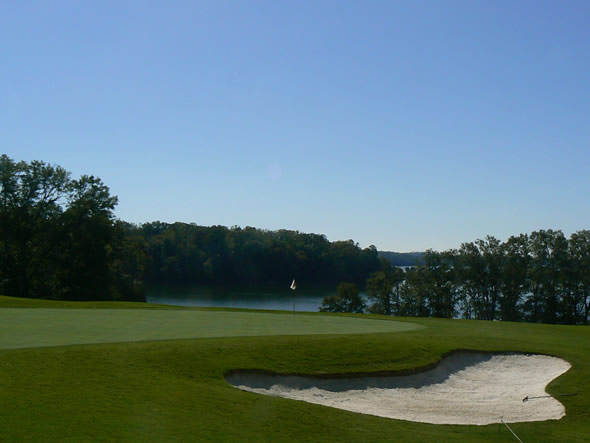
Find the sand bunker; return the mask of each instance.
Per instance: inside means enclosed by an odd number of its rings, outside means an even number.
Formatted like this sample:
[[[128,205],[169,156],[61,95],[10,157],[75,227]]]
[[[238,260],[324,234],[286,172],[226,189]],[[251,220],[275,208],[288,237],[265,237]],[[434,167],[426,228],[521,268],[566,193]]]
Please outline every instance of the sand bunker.
[[[469,424],[482,425],[499,423],[501,418],[507,423],[559,419],[566,414],[562,404],[553,397],[534,399],[523,402],[524,397],[546,396],[545,387],[552,380],[567,371],[572,365],[559,358],[541,355],[509,354],[496,354],[473,352],[458,352],[445,357],[434,369],[410,375],[358,377],[352,378],[320,378],[239,373],[228,375],[226,381],[242,390],[314,403],[360,413],[390,418],[437,424]]]

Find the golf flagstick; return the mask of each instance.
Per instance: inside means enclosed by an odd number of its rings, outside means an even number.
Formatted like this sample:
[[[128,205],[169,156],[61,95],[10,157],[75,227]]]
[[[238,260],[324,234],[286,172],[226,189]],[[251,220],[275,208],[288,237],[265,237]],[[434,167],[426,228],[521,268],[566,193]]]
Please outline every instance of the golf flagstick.
[[[552,398],[560,396],[570,396],[577,395],[577,393],[566,393],[562,394],[549,395],[537,396],[527,396],[521,401],[526,402],[530,400],[544,398]]]
[[[296,282],[294,278],[291,284],[290,289],[293,290],[293,315],[295,312],[295,298]]]

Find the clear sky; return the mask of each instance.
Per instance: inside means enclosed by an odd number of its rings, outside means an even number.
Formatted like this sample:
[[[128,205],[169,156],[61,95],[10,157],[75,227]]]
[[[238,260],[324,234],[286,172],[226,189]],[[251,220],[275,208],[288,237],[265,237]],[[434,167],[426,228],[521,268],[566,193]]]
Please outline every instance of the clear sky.
[[[90,174],[100,177],[119,198],[116,217],[135,223],[159,220],[297,230],[325,234],[331,240],[353,239],[363,246],[376,245],[379,249],[401,251],[454,248],[489,234],[500,238],[544,228],[561,229],[567,234],[590,226],[590,1],[577,1],[439,1],[295,1],[289,0],[245,1],[48,1],[7,0],[0,3],[0,141],[3,152],[15,160],[40,160],[63,166],[75,176]]]

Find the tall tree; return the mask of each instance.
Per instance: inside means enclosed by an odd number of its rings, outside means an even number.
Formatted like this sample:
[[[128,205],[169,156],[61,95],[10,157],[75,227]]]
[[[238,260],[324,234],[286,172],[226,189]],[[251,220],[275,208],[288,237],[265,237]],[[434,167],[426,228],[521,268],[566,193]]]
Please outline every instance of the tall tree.
[[[363,313],[366,305],[363,299],[359,294],[358,288],[354,283],[342,282],[337,286],[337,295],[328,296],[323,300],[322,305],[319,310],[322,312],[334,312],[357,313]]]
[[[0,158],[0,245],[1,249],[0,274],[0,281],[2,292],[7,295],[27,297],[52,292],[56,287],[54,263],[49,258],[56,252],[53,247],[59,225],[59,219],[63,211],[63,201],[66,194],[69,175],[63,168],[51,166],[39,161],[16,163],[4,154]]]
[[[503,265],[501,279],[500,316],[502,320],[509,321],[520,321],[522,318],[522,302],[529,289],[529,281],[528,276],[530,261],[528,236],[524,234],[517,236],[512,236],[501,246],[503,258]]]
[[[571,259],[570,278],[569,287],[570,291],[570,295],[564,304],[564,321],[571,324],[582,323],[588,324],[589,320],[590,298],[590,230],[583,230],[572,234],[568,242],[569,254]]]
[[[371,303],[369,307],[369,312],[387,315],[400,314],[401,306],[401,286],[404,280],[404,274],[402,270],[392,266],[388,261],[384,260],[381,262],[382,270],[372,273],[367,280],[366,285],[367,295]]]
[[[404,280],[401,285],[400,292],[401,305],[400,310],[400,315],[407,316],[412,316],[425,317],[430,315],[427,305],[429,298],[430,287],[428,282],[427,271],[424,265],[412,268],[407,268],[404,273]]]
[[[427,250],[424,256],[424,282],[427,287],[427,306],[431,316],[437,317],[450,318],[454,316],[456,300],[457,289],[453,264],[456,252],[451,250],[440,253],[432,250]]]
[[[484,317],[489,320],[495,320],[497,316],[498,305],[500,297],[500,293],[502,269],[502,259],[501,242],[493,236],[486,236],[485,240],[477,240],[476,243],[481,252],[484,263],[484,268],[483,283],[486,288],[485,310]]]
[[[478,240],[474,243],[463,243],[459,249],[456,264],[456,271],[460,284],[465,310],[472,314],[478,319],[492,320],[496,318],[501,291],[502,259],[501,242],[493,236],[488,236],[483,240]]]
[[[71,299],[112,299],[114,283],[119,277],[115,274],[117,255],[123,251],[115,235],[113,210],[118,199],[110,195],[109,190],[99,179],[91,176],[83,176],[77,180],[72,180],[69,173],[61,167],[49,165],[40,161],[16,162],[4,155],[0,158],[0,290],[3,294],[21,297]]]
[[[368,310],[373,313],[387,315],[392,315],[392,305],[393,307],[392,299],[393,281],[390,274],[386,271],[377,271],[369,276],[366,286],[368,299],[371,303]]]
[[[534,322],[557,323],[559,316],[559,300],[565,287],[564,269],[567,265],[567,241],[561,231],[545,230],[540,230],[531,233],[530,238],[531,265],[530,267],[531,293],[525,304],[527,319]]]
[[[83,176],[78,180],[74,180],[69,183],[67,207],[62,216],[62,226],[63,242],[60,256],[62,261],[64,298],[71,300],[81,300],[88,299],[97,300],[110,298],[109,290],[111,283],[111,279],[109,266],[113,258],[114,222],[113,210],[117,202],[117,198],[110,195],[108,187],[98,178],[91,176]]]

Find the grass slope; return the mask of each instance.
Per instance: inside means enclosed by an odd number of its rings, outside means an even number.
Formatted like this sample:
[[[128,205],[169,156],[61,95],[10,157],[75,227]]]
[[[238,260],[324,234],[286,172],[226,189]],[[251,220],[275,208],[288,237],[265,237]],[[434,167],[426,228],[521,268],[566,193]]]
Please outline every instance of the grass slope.
[[[138,302],[110,302],[90,301],[86,302],[82,301],[64,301],[22,298],[5,296],[0,296],[0,307],[7,308],[57,308],[62,309],[67,308],[74,309],[96,309],[94,308],[107,309],[113,308],[120,309],[183,309],[182,307],[167,305],[162,305]]]
[[[560,356],[573,364],[572,369],[552,383],[547,390],[552,393],[579,392],[576,396],[560,398],[568,413],[562,420],[510,425],[524,441],[590,441],[590,328],[495,322],[425,319],[408,319],[427,328],[399,333],[213,338],[110,344],[81,345],[0,351],[0,440],[131,441],[393,441],[511,441],[513,437],[499,425],[481,426],[432,425],[385,419],[285,399],[266,397],[240,391],[228,385],[222,376],[231,369],[258,369],[283,373],[344,373],[411,369],[432,363],[451,350],[460,349],[536,352]]]

